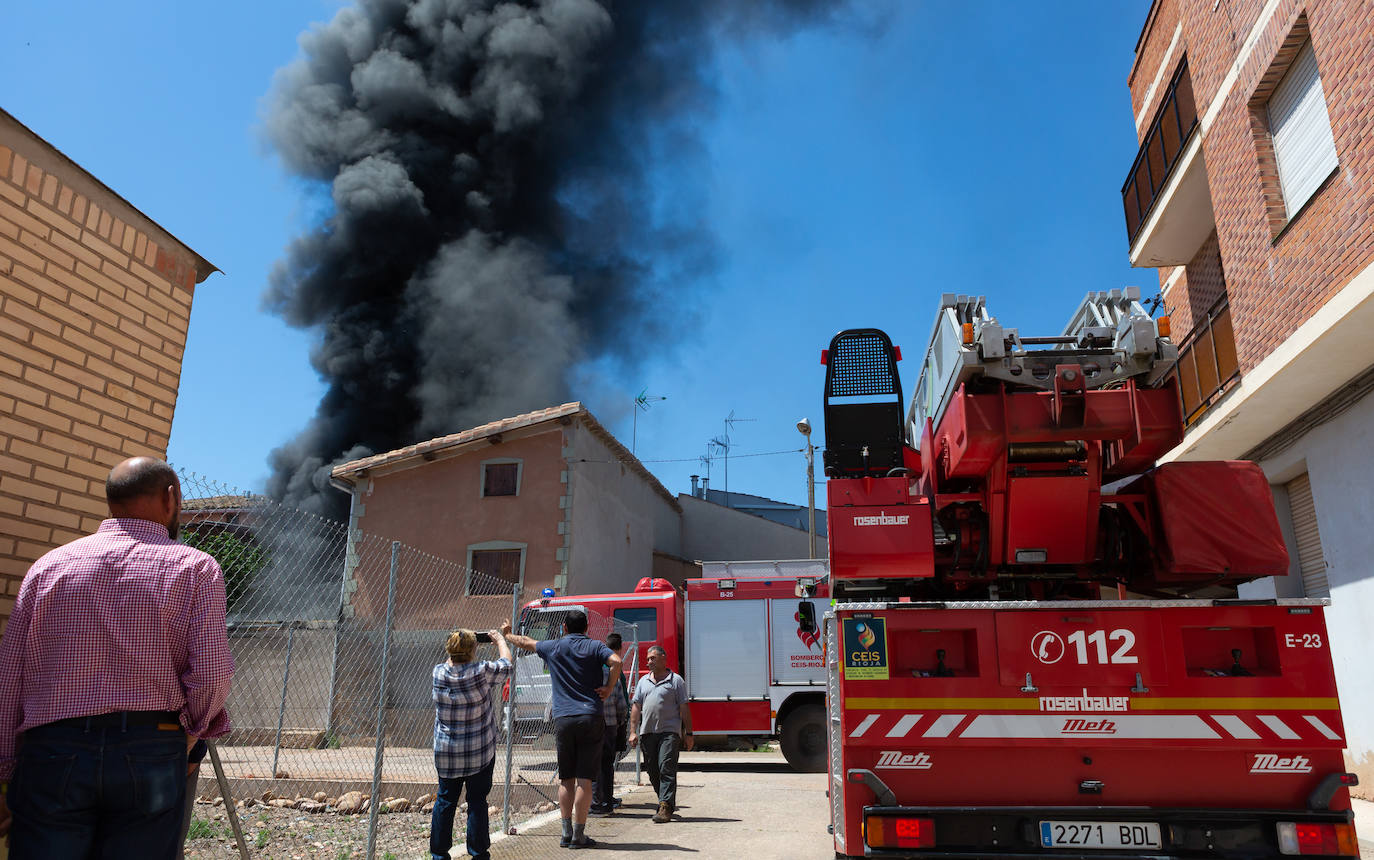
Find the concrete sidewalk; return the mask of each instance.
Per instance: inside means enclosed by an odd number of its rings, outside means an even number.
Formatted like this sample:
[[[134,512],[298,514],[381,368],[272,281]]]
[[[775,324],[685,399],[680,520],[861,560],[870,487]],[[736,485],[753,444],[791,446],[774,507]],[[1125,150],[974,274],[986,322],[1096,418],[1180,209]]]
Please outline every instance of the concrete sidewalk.
[[[587,833],[598,842],[593,858],[681,858],[691,855],[702,857],[749,857],[753,860],[834,860],[833,842],[827,831],[829,816],[825,798],[826,774],[795,774],[779,753],[706,753],[684,753],[679,775],[678,810],[669,824],[652,823],[658,803],[649,786],[626,786],[619,792],[625,803],[613,816],[588,819]],[[559,824],[556,811],[541,821],[527,822],[517,835],[492,843],[492,860],[569,856],[558,846]],[[451,856],[460,858],[467,856],[456,849]]]
[[[1366,801],[1352,798],[1352,805],[1355,816],[1355,823],[1360,850],[1363,860],[1374,860],[1374,802]]]

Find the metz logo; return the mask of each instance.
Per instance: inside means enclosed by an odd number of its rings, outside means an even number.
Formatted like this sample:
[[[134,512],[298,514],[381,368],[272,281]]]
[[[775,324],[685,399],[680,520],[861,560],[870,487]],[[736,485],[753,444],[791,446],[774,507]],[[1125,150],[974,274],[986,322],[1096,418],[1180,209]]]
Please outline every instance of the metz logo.
[[[880,511],[879,515],[873,516],[857,516],[853,517],[853,526],[878,526],[905,525],[909,523],[909,515],[889,516]]]
[[[1061,730],[1061,734],[1115,734],[1117,730],[1115,721],[1106,719],[1100,720],[1072,719],[1066,719]]]
[[[1309,759],[1303,756],[1283,757],[1273,753],[1265,754],[1255,754],[1255,759],[1250,770],[1251,773],[1310,773],[1313,769]]]
[[[875,769],[931,769],[933,764],[929,755],[923,752],[905,754],[899,751],[882,751],[875,765]]]

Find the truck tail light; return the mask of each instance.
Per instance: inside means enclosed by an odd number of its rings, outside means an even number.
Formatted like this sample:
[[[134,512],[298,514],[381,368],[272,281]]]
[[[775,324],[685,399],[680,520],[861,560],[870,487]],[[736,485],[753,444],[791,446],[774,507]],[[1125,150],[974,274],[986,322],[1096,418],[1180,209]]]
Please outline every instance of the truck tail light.
[[[1280,852],[1285,855],[1330,855],[1359,857],[1355,833],[1352,825],[1341,823],[1313,823],[1279,822],[1277,828]]]
[[[873,848],[930,848],[935,846],[935,824],[933,819],[907,816],[871,815],[865,817],[866,843]]]

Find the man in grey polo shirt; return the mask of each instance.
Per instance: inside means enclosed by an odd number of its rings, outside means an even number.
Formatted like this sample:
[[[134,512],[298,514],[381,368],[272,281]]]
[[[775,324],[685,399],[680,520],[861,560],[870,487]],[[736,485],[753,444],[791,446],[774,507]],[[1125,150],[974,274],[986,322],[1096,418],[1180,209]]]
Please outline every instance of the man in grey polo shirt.
[[[655,645],[649,648],[646,658],[650,672],[639,680],[633,697],[628,744],[631,748],[642,741],[645,765],[653,787],[659,798],[659,808],[652,820],[656,823],[668,823],[676,807],[676,780],[680,748],[692,750],[694,744],[686,683],[683,678],[667,668],[666,652],[661,646]]]

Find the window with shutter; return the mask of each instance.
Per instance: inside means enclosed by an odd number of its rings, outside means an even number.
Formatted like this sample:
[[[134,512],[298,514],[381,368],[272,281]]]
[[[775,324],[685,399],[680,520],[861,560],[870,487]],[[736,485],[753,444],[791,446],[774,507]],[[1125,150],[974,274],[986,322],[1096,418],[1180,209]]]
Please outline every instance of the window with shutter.
[[[519,566],[522,551],[517,550],[477,550],[473,552],[473,567],[477,570],[488,575],[498,577],[513,582],[518,578]]]
[[[1299,51],[1283,78],[1270,97],[1267,108],[1268,122],[1284,205],[1289,220],[1301,209],[1339,164],[1315,53],[1309,40]]]
[[[1309,476],[1305,473],[1286,485],[1289,501],[1299,564],[1305,595],[1309,597],[1330,597],[1330,592]]]
[[[520,462],[488,462],[483,464],[483,488],[482,495],[485,497],[518,495]]]

